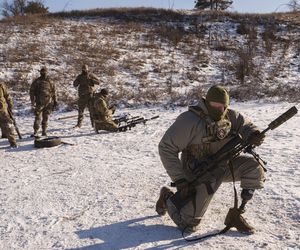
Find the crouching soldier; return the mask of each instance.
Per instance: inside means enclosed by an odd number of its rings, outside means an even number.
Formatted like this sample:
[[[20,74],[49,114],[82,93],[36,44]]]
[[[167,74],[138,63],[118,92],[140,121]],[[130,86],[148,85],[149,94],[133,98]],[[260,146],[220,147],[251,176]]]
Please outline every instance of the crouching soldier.
[[[7,88],[4,84],[0,83],[0,124],[2,132],[2,137],[3,137],[7,138],[9,142],[11,147],[17,147],[14,131],[13,126],[13,122],[9,114],[9,112],[11,112],[13,107],[13,103],[12,99],[7,90]]]
[[[93,99],[93,107],[94,127],[97,134],[99,130],[104,130],[114,132],[118,131],[118,125],[113,121],[113,117],[112,116],[115,111],[115,107],[113,107],[109,108],[107,104],[108,95],[108,91],[105,89],[101,89],[100,93],[95,94],[95,95]]]
[[[257,127],[239,113],[229,108],[229,96],[227,91],[221,86],[212,86],[207,93],[206,98],[202,98],[197,106],[190,107],[189,110],[181,114],[165,133],[159,144],[159,154],[164,167],[182,197],[193,196],[186,204],[177,205],[174,194],[169,188],[165,187],[161,188],[160,196],[156,204],[156,210],[159,215],[163,215],[167,212],[176,225],[182,230],[186,232],[195,232],[214,194],[222,183],[232,181],[232,176],[227,161],[224,161],[217,166],[211,174],[211,178],[197,184],[197,179],[192,170],[191,162],[196,162],[215,153],[235,135],[238,133],[253,145],[260,145],[263,141],[265,135],[260,135]],[[240,181],[242,202],[245,205],[253,196],[254,190],[263,188],[265,178],[263,167],[251,156],[241,155],[231,160],[234,176],[236,181]],[[255,229],[245,221],[243,227],[237,228],[240,232],[247,233],[253,233]],[[240,214],[245,210],[244,205],[240,210]],[[181,159],[178,158],[181,151]]]
[[[40,71],[40,77],[34,80],[30,88],[30,94],[31,104],[33,108],[35,115],[35,119],[33,127],[34,131],[33,136],[37,138],[40,125],[41,123],[42,127],[42,136],[47,136],[48,119],[53,110],[57,107],[56,92],[55,84],[50,80],[47,74],[47,67],[42,67]]]

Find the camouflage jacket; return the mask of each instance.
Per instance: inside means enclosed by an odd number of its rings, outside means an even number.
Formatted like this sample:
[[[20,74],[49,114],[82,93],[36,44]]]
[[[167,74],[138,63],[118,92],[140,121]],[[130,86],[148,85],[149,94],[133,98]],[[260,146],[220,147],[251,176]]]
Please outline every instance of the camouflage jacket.
[[[6,84],[0,83],[0,111],[3,112],[7,112],[8,107],[11,111],[13,107],[13,101],[7,90]]]
[[[32,84],[30,88],[30,95],[31,103],[34,104],[34,103],[39,106],[45,106],[53,102],[56,102],[56,90],[55,85],[47,76],[44,80],[42,77],[38,77],[40,78],[35,79]]]
[[[75,87],[78,87],[78,92],[79,96],[89,95],[91,96],[95,91],[95,85],[99,85],[100,83],[99,79],[94,74],[90,73],[86,74],[88,75],[82,74],[78,75],[73,83],[74,88]]]
[[[104,121],[112,121],[112,111],[108,106],[102,95],[98,94],[97,93],[93,99],[93,118],[94,116],[95,120]]]
[[[238,133],[243,137],[246,138],[254,131],[259,129],[242,115],[234,110],[229,109],[225,118],[218,122],[213,122],[208,115],[208,112],[203,98],[197,106],[192,108],[178,116],[174,123],[169,128],[165,133],[159,144],[159,152],[162,163],[171,179],[173,181],[181,179],[193,180],[193,174],[187,169],[187,163],[190,157],[201,158],[217,152],[232,136]],[[179,159],[179,153],[181,153],[181,159]]]

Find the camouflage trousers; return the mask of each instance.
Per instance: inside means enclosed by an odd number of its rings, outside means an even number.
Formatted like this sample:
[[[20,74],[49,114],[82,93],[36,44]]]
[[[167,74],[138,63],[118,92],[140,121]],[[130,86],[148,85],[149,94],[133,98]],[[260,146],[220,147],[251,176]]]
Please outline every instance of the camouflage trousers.
[[[228,165],[226,167],[225,174],[221,180],[217,180],[208,184],[210,186],[209,190],[207,184],[201,184],[195,187],[196,193],[194,199],[188,203],[179,211],[177,209],[169,198],[167,201],[167,209],[168,213],[171,218],[180,229],[183,229],[187,227],[192,227],[194,228],[198,226],[210,203],[212,199],[214,194],[220,186],[222,182],[232,182],[232,175]],[[259,164],[254,158],[246,156],[240,156],[235,159],[232,162],[235,181],[240,181],[240,187],[246,189],[262,189],[265,180],[263,168]]]
[[[104,130],[112,132],[117,132],[118,130],[118,126],[115,122],[111,121],[105,121],[95,120],[95,131],[98,133],[99,130]]]
[[[14,144],[16,144],[16,138],[15,138],[13,122],[9,116],[6,112],[0,112],[0,126],[2,131],[2,135],[7,137],[7,138],[11,145]]]
[[[77,126],[81,127],[83,120],[84,115],[84,111],[87,107],[90,115],[91,125],[94,126],[93,111],[91,96],[89,95],[82,95],[84,96],[80,96],[78,100],[78,119]]]
[[[43,106],[36,106],[35,110],[34,111],[35,115],[34,126],[33,124],[34,133],[37,133],[40,127],[40,123],[42,126],[42,131],[45,132],[46,132],[48,125],[48,120],[50,115],[52,111],[52,105],[50,104]]]

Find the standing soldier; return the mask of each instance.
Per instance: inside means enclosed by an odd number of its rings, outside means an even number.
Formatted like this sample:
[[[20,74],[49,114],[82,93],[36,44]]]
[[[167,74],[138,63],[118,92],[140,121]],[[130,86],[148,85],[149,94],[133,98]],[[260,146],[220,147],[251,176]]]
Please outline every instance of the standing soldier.
[[[4,84],[0,83],[0,124],[2,132],[2,136],[5,135],[7,139],[8,138],[11,147],[17,147],[16,141],[13,128],[13,122],[9,114],[9,112],[11,113],[13,106],[13,102],[7,90],[7,88]]]
[[[88,66],[83,64],[82,69],[82,73],[76,77],[76,78],[73,84],[74,87],[78,87],[78,93],[79,97],[78,102],[78,120],[77,124],[74,128],[79,128],[82,126],[83,116],[84,111],[87,106],[89,110],[92,127],[94,126],[94,122],[93,122],[91,102],[95,91],[95,85],[99,85],[100,83],[99,79],[92,73],[88,73]]]
[[[47,74],[47,67],[42,67],[40,71],[40,77],[34,80],[30,88],[30,94],[31,104],[34,110],[35,116],[34,126],[33,127],[34,131],[33,135],[34,137],[38,136],[38,131],[40,127],[40,124],[42,124],[42,135],[47,137],[47,132],[48,120],[49,116],[53,110],[57,107],[56,94],[55,83],[51,82]]]
[[[109,131],[114,132],[118,131],[118,126],[113,120],[112,116],[115,111],[115,107],[113,107],[109,108],[107,104],[108,95],[108,91],[105,89],[101,89],[100,93],[97,93],[94,98],[93,103],[93,114],[95,125],[95,130],[97,134],[99,129],[100,130],[105,130]]]

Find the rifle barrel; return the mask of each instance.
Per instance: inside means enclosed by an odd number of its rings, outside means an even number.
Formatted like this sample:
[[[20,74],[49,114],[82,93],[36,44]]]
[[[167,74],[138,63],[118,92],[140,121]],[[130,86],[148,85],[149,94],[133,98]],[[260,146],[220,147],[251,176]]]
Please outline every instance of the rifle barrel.
[[[296,107],[294,106],[288,110],[273,121],[268,125],[268,128],[272,130],[273,130],[278,127],[285,122],[291,118],[295,115],[296,115],[298,111]]]

